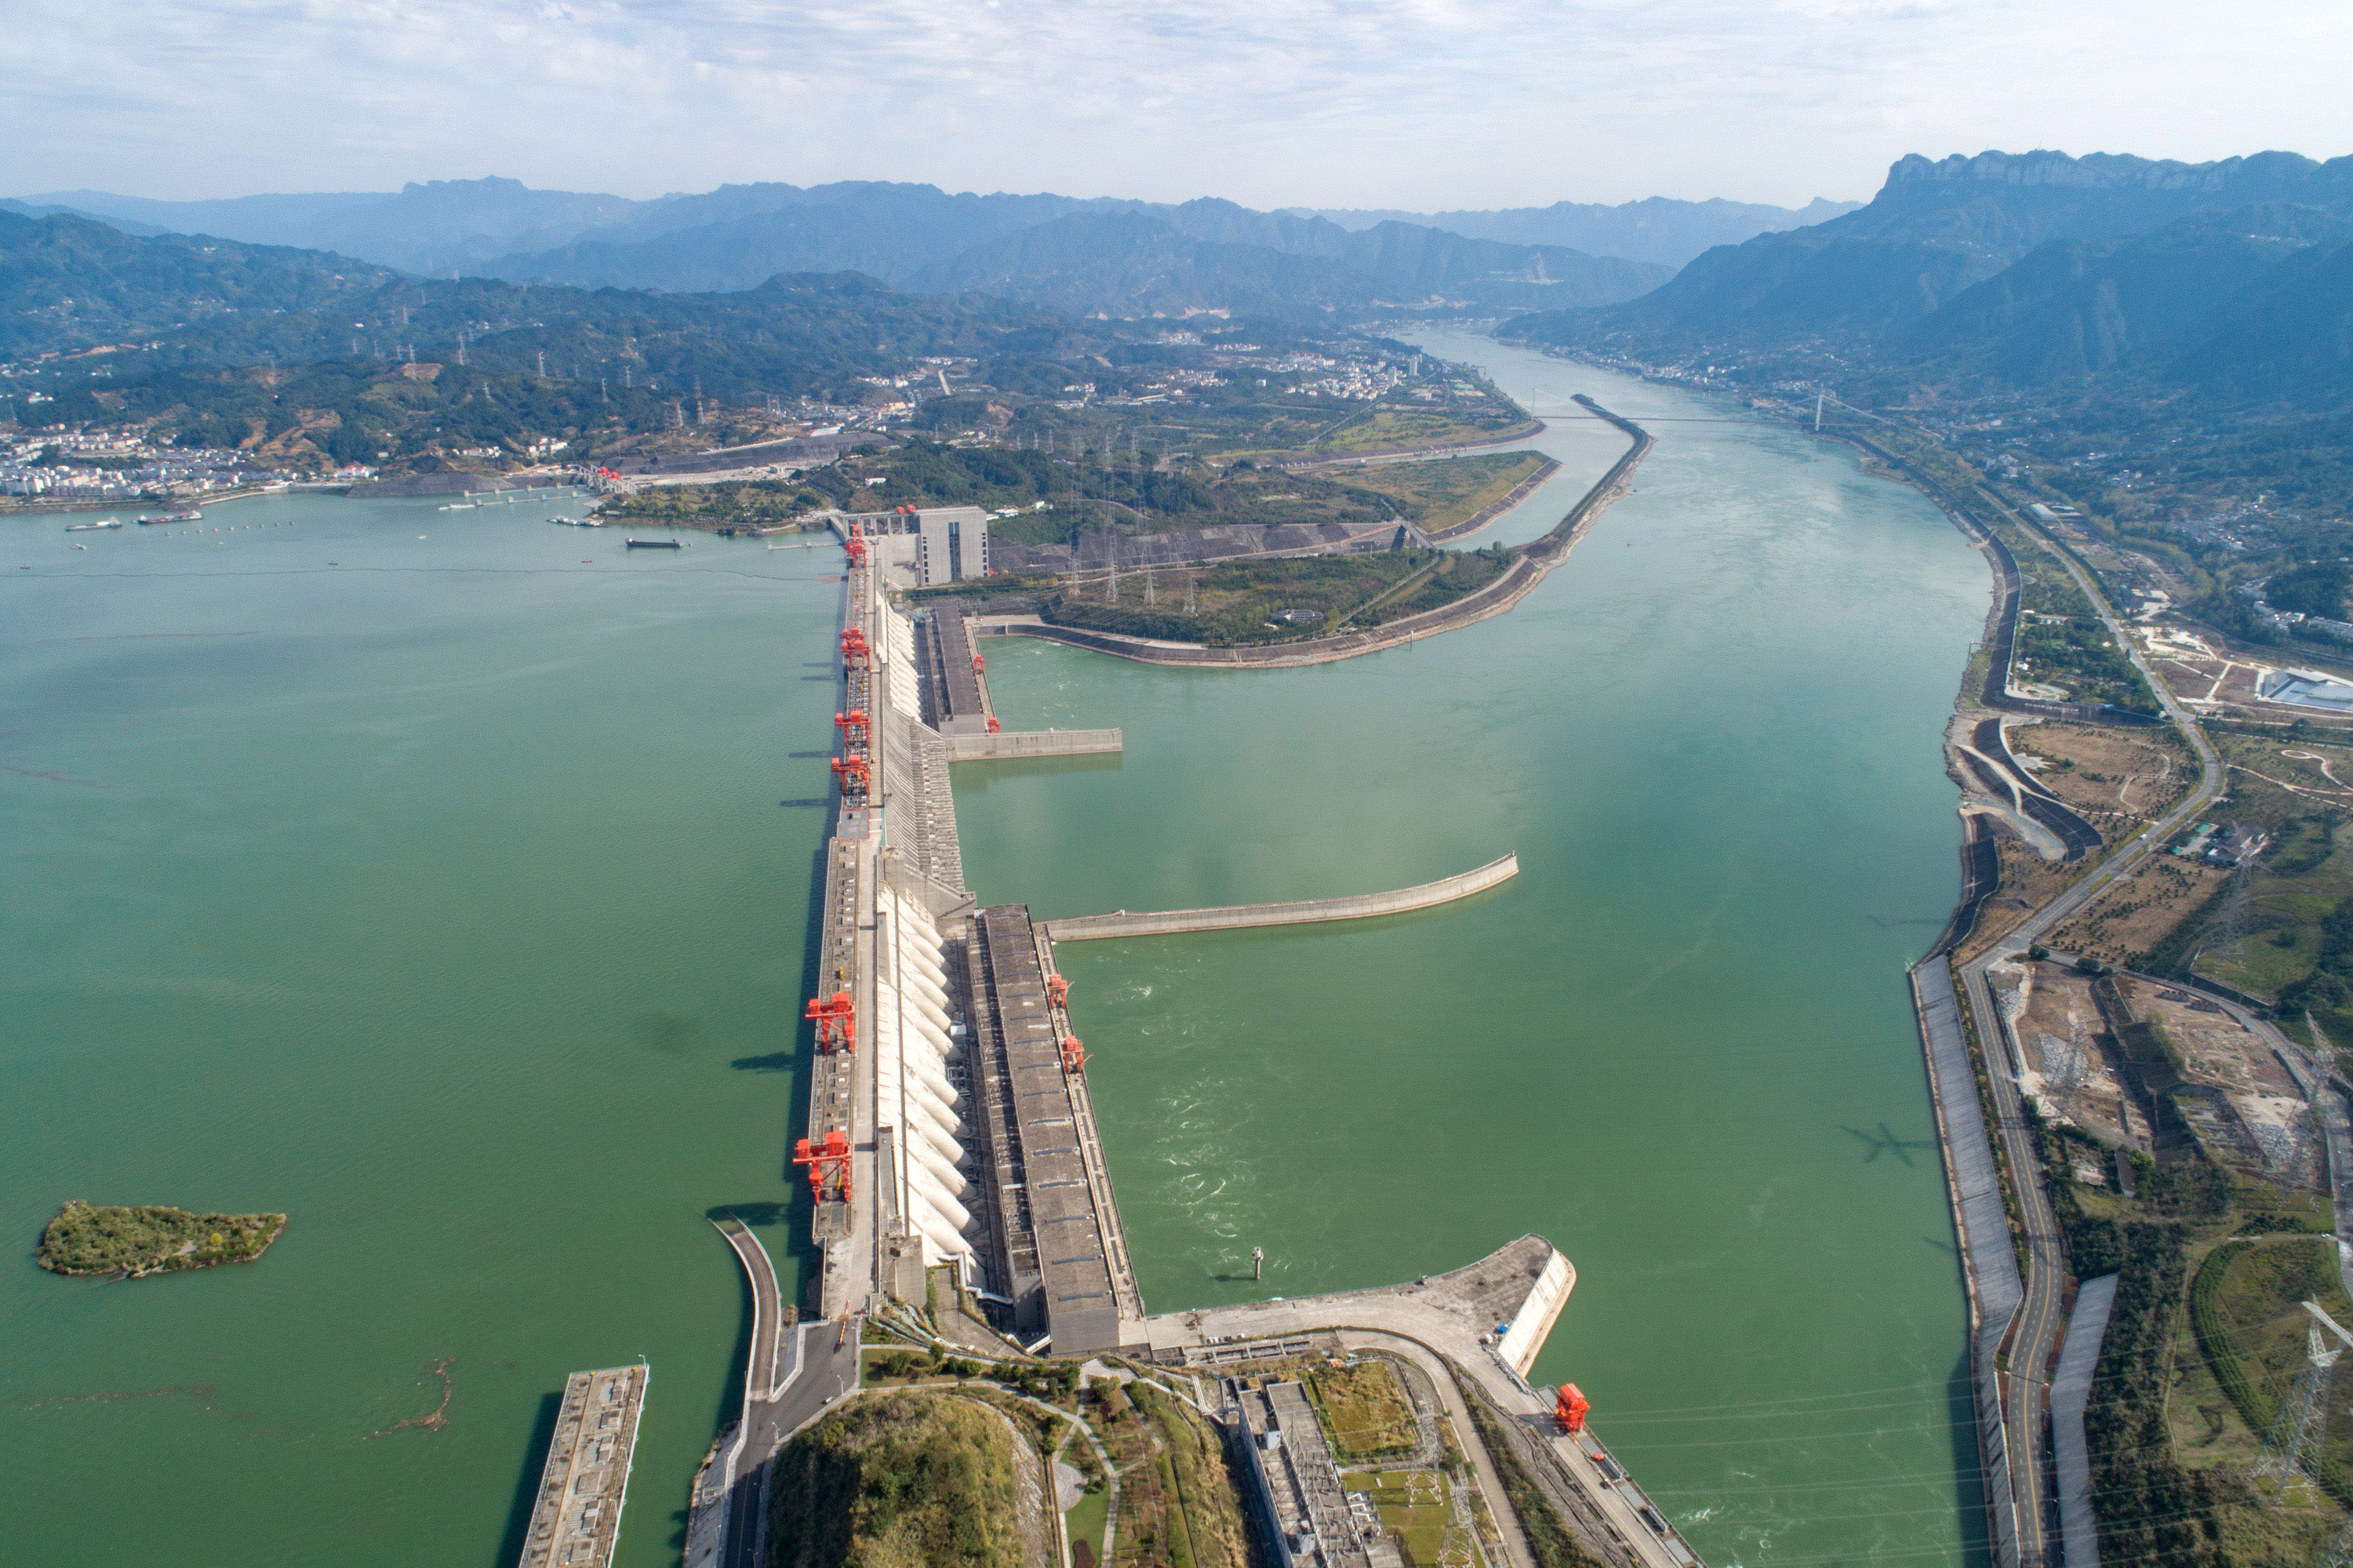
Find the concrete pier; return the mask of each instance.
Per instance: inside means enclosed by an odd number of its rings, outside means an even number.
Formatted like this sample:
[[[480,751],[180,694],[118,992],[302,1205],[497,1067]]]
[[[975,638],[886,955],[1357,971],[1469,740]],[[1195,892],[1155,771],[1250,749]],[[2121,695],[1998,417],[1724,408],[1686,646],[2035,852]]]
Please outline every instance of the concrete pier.
[[[1328,899],[1148,913],[1117,913],[1053,920],[1046,927],[1052,941],[1066,941],[1158,935],[1367,918],[1417,910],[1470,896],[1514,877],[1518,870],[1515,852],[1472,871],[1407,889]]]
[[[944,737],[950,762],[1017,759],[1059,756],[1116,753],[1124,751],[1123,730],[1110,728],[961,735]]]
[[[649,1372],[643,1364],[576,1372],[568,1377],[519,1568],[607,1568],[613,1559]]]

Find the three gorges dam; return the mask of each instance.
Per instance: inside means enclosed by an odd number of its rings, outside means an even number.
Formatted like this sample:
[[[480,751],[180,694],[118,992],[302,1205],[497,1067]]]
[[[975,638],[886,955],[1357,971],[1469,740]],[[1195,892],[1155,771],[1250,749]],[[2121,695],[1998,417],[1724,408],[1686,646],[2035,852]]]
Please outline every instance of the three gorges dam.
[[[1528,1235],[1472,1264],[1387,1288],[1154,1315],[1139,1291],[1088,1088],[1088,1048],[1072,1027],[1056,942],[1375,917],[1475,895],[1517,874],[1514,854],[1419,887],[1293,903],[1036,920],[1023,905],[981,906],[965,885],[949,774],[956,764],[1121,750],[1120,730],[1005,731],[994,713],[972,623],[952,608],[905,613],[887,599],[878,541],[849,524],[842,541],[848,558],[834,746],[835,817],[823,858],[817,983],[804,1012],[814,1034],[806,1128],[791,1153],[809,1189],[797,1217],[819,1261],[805,1302],[785,1303],[767,1254],[746,1226],[721,1224],[750,1277],[754,1309],[742,1409],[696,1479],[685,1561],[751,1568],[765,1559],[769,1463],[783,1445],[859,1384],[859,1344],[868,1319],[913,1325],[915,1309],[955,1295],[1012,1354],[1225,1367],[1262,1355],[1376,1349],[1419,1362],[1439,1388],[1469,1388],[1506,1417],[1500,1446],[1598,1552],[1623,1568],[1695,1568],[1700,1560],[1584,1421],[1582,1399],[1525,1381],[1576,1281],[1574,1266],[1546,1240]],[[1484,1436],[1458,1420],[1515,1568],[1532,1562]]]

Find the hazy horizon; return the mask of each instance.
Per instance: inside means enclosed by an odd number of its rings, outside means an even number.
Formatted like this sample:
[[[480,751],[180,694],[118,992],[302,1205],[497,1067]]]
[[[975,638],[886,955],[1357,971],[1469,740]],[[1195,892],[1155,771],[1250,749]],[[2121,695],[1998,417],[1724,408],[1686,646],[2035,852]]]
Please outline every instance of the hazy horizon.
[[[1711,197],[1796,208],[1815,198],[1865,199],[1903,154],[2055,148],[2197,162],[2276,147],[2323,157],[2353,141],[2335,65],[2353,46],[2353,12],[2299,0],[2263,0],[2228,12],[2171,0],[2131,10],[2073,0],[2036,7],[1962,0],[1789,0],[1759,8],[1708,0],[1558,7],[1520,0],[1305,0],[1240,13],[1192,0],[1081,8],[1030,0],[894,0],[856,8],[732,0],[692,7],[653,0],[421,0],[398,14],[206,0],[159,9],[99,1],[22,16],[0,111],[19,191],[100,190],[164,200],[398,188],[406,183],[501,174],[536,187],[644,197],[727,184],[884,179],[963,191],[1041,191],[1174,202],[1216,195],[1250,206],[1450,210]]]

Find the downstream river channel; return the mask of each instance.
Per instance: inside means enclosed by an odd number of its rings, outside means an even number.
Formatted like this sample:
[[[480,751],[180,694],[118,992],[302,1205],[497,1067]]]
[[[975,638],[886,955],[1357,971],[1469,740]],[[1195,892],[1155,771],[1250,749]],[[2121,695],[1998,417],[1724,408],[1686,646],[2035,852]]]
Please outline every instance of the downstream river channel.
[[[674,1563],[688,1479],[722,1418],[747,1309],[707,1210],[782,1205],[813,863],[824,828],[839,554],[709,539],[659,559],[542,520],[552,508],[284,497],[215,506],[195,528],[64,535],[60,517],[0,520],[0,1211],[21,1249],[0,1277],[1,1560],[480,1566],[512,1562],[541,1425],[566,1372],[646,1357],[654,1370],[622,1545],[628,1568]],[[1466,905],[1366,926],[1067,946],[1061,955],[1144,1293],[1154,1309],[1386,1283],[1460,1264],[1528,1231],[1558,1243],[1580,1276],[1535,1377],[1581,1384],[1599,1430],[1714,1564],[1948,1563],[1980,1557],[1957,1264],[1904,976],[1956,895],[1957,831],[1937,739],[1989,591],[1982,563],[1923,499],[1738,408],[1470,339],[1430,338],[1540,411],[1581,390],[1653,427],[1661,444],[1569,562],[1508,616],[1385,655],[1289,673],[1156,670],[1041,643],[990,644],[990,681],[1008,727],[1123,726],[1124,758],[959,768],[959,821],[971,885],[1047,916],[1310,896],[1414,884],[1517,850],[1520,878]],[[40,1224],[70,1197],[292,1215],[260,1265],[121,1284],[47,1277],[28,1256]],[[1608,426],[1564,419],[1535,440],[1564,471],[1490,537],[1542,533],[1623,447]]]

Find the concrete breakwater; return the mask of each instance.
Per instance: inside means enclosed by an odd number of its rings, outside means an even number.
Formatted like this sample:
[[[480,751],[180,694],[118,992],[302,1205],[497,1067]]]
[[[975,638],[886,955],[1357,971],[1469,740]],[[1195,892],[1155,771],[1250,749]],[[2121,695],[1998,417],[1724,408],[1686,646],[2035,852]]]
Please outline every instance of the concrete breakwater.
[[[1461,899],[1515,877],[1518,868],[1515,852],[1474,870],[1406,889],[1327,899],[1145,913],[1125,912],[1055,920],[1047,924],[1050,939],[1055,942],[1360,919],[1411,911]]]
[[[1626,480],[1656,442],[1647,431],[1579,393],[1576,400],[1630,436],[1632,445],[1549,533],[1515,552],[1512,565],[1493,582],[1443,607],[1402,618],[1363,631],[1271,645],[1220,647],[1149,639],[1051,624],[1036,616],[986,617],[974,621],[976,633],[1027,636],[1062,642],[1145,662],[1160,664],[1289,667],[1329,662],[1380,651],[1472,624],[1508,611],[1567,556],[1608,504],[1622,493]]]

